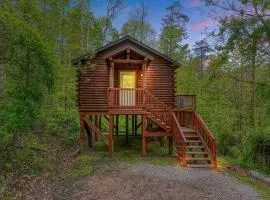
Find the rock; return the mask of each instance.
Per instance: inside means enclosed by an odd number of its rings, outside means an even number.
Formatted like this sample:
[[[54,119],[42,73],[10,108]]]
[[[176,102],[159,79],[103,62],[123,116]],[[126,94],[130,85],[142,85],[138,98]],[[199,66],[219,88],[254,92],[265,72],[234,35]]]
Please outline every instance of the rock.
[[[260,173],[255,171],[250,171],[249,175],[254,178],[260,180],[265,183],[270,184],[270,177],[267,177]]]

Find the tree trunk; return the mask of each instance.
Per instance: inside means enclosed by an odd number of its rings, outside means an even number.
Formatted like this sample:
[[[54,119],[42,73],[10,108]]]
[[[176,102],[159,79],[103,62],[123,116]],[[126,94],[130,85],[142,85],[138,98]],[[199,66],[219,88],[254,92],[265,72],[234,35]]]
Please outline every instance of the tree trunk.
[[[0,22],[0,98],[4,97],[3,96],[3,92],[4,86],[3,87],[4,81],[4,26],[2,22]]]

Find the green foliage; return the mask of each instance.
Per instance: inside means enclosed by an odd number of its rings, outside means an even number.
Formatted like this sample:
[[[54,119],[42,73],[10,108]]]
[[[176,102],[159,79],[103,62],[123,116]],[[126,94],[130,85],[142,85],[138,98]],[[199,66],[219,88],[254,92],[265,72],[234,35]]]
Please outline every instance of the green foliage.
[[[15,171],[19,172],[21,174],[25,174],[36,175],[42,172],[47,168],[49,159],[47,154],[48,148],[44,143],[40,143],[38,135],[34,135],[30,132],[16,133],[16,140],[14,140],[10,143],[6,144],[6,145],[1,147],[2,152],[4,152],[3,157],[1,157],[0,162],[3,166],[4,172],[3,170],[1,174],[3,173]]]
[[[177,60],[181,60],[182,61],[185,57],[186,59],[186,55],[188,52],[188,46],[186,45],[182,45],[181,42],[185,37],[185,32],[183,28],[181,27],[165,27],[162,32],[160,38],[160,50],[165,54]]]
[[[149,23],[141,23],[140,21],[133,19],[129,19],[122,27],[121,31],[121,35],[124,36],[128,35],[138,40],[140,40],[141,36],[141,31],[143,35],[142,37],[142,41],[141,42],[145,43],[151,46],[155,46],[155,35],[156,33]]]
[[[15,130],[27,127],[39,114],[43,96],[49,92],[52,89],[54,81],[54,70],[55,60],[49,45],[46,43],[35,27],[19,19],[15,14],[11,14],[2,9],[0,11],[0,20],[4,23],[6,39],[6,52],[5,56],[6,64],[6,86],[5,88],[6,98],[2,104],[2,108],[0,114],[2,121],[3,119],[4,126],[2,127],[1,136],[2,137],[7,139]]]

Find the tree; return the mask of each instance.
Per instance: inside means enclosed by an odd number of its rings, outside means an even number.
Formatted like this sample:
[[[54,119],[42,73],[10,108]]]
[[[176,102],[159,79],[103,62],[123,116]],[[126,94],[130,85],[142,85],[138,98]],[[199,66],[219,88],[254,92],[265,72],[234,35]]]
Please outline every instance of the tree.
[[[0,21],[0,98],[4,97],[3,96],[3,92],[4,86],[3,87],[4,81],[4,26],[2,21]]]
[[[251,126],[254,127],[255,123],[254,116],[255,118],[255,94],[256,68],[258,67],[259,61],[264,62],[269,59],[270,45],[269,34],[270,32],[268,12],[269,10],[269,5],[264,1],[251,1],[242,1],[237,5],[230,1],[207,1],[208,5],[217,7],[233,13],[233,15],[224,17],[220,20],[221,26],[220,30],[219,35],[225,42],[225,52],[229,54],[232,52],[237,51],[244,58],[245,64],[244,63],[246,72],[249,76],[250,86],[250,101],[249,106],[250,114],[249,118]]]
[[[209,57],[209,52],[210,54],[213,50],[204,38],[203,40],[197,41],[194,46],[193,50],[196,57],[199,59],[200,63],[199,70],[200,68],[199,78],[202,79],[203,77],[203,70],[205,63],[205,62]]]
[[[156,32],[149,23],[147,19],[148,11],[148,6],[146,6],[144,1],[142,0],[141,0],[139,5],[136,7],[135,11],[132,11],[126,23],[122,26],[121,30],[121,34],[122,36],[129,35],[134,38],[153,47],[155,46],[155,36]]]
[[[108,37],[108,30],[109,30],[113,31],[115,34],[116,30],[117,29],[114,29],[112,30],[112,26],[111,22],[116,18],[120,11],[121,10],[124,8],[124,4],[122,0],[107,0],[107,4],[106,13],[105,19],[104,17],[105,22],[103,30],[104,41],[105,43],[109,40],[109,41],[111,40],[106,37]],[[109,35],[112,36],[110,33]]]
[[[19,19],[15,14],[11,14],[3,9],[0,9],[0,20],[3,21],[5,28],[5,42],[6,40],[5,49],[5,59],[7,68],[5,72],[6,76],[7,86],[5,89],[6,95],[6,109],[3,111],[9,111],[6,113],[2,113],[1,117],[5,124],[4,128],[9,131],[4,133],[5,135],[0,137],[7,137],[11,135],[13,131],[19,128],[27,127],[31,122],[39,114],[43,99],[47,92],[53,88],[54,78],[54,68],[55,62],[51,47],[42,37],[34,26]]]
[[[162,32],[160,38],[160,50],[167,55],[173,58],[180,60],[184,59],[186,55],[188,47],[187,45],[182,45],[181,43],[183,39],[184,39],[186,35],[184,27],[184,24],[188,21],[188,17],[184,14],[181,11],[182,7],[179,1],[175,1],[174,3],[166,8],[167,13],[163,19],[163,25]]]

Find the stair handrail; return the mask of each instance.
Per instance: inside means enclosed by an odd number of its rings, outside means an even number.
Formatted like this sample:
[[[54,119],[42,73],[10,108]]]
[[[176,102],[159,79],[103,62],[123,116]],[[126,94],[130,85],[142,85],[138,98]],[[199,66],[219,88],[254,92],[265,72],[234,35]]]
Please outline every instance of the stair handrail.
[[[156,115],[160,118],[171,127],[171,114],[172,108],[168,105],[166,104],[147,90],[145,90],[145,106],[146,110],[151,111],[151,113],[155,114]]]
[[[195,129],[199,135],[203,140],[203,141],[206,145],[211,155],[213,162],[214,168],[218,167],[217,166],[216,155],[216,141],[212,133],[203,120],[200,115],[196,112],[194,112],[194,122]]]
[[[179,150],[181,152],[176,152],[180,154],[180,164],[184,167],[186,167],[186,157],[185,153],[187,140],[186,139],[180,125],[178,120],[174,112],[172,111],[171,110],[172,120],[172,128],[173,140],[176,146],[176,147],[178,151],[177,143],[180,143]]]

